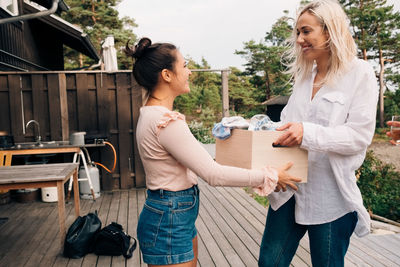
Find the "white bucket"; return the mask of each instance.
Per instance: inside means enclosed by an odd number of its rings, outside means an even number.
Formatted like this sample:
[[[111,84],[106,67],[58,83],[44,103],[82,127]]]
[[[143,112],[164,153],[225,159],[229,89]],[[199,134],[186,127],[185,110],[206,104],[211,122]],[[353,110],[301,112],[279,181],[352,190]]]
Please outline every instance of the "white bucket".
[[[46,188],[41,188],[42,200],[44,202],[57,202],[58,200],[58,196],[57,187],[44,187]]]

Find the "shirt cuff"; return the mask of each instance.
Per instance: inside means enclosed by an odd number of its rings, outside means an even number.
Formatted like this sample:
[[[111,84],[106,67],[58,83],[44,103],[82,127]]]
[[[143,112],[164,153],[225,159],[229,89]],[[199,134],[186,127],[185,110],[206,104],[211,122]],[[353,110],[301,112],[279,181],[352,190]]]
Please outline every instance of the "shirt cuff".
[[[315,145],[316,141],[312,138],[315,136],[316,126],[315,124],[307,122],[302,122],[303,126],[303,136],[302,141],[300,145],[300,148],[307,150],[308,150]]]
[[[253,188],[254,192],[261,196],[265,196],[268,195],[275,190],[278,180],[278,174],[277,170],[271,167],[264,167],[266,168],[262,168],[262,169],[264,173],[264,182],[260,186],[256,187]]]

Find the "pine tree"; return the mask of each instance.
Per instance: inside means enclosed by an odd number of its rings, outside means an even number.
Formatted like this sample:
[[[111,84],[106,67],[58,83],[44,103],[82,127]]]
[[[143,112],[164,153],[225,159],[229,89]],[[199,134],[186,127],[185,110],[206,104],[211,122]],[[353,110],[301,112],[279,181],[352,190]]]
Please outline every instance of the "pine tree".
[[[252,76],[251,82],[260,92],[256,100],[260,102],[264,101],[276,95],[286,95],[290,93],[289,75],[285,74],[286,67],[281,63],[282,56],[287,49],[284,41],[289,37],[292,31],[292,27],[288,24],[290,19],[287,15],[287,11],[285,11],[285,16],[281,17],[272,27],[270,32],[267,32],[264,41],[257,43],[253,40],[244,43],[244,47],[243,50],[235,51],[235,54],[239,55],[245,58],[247,62],[245,65],[245,74]]]
[[[132,30],[137,26],[132,18],[127,17],[119,18],[119,14],[115,7],[123,0],[66,0],[66,2],[70,8],[69,12],[65,12],[61,15],[65,20],[82,28],[85,33],[89,36],[91,41],[99,53],[100,54],[101,48],[101,44],[108,35],[113,35],[115,40],[115,47],[117,51],[117,56],[119,69],[127,69],[131,68],[132,62],[124,54],[122,50],[128,40],[132,43],[136,41],[136,37]],[[67,69],[87,67],[97,62],[78,54],[76,51],[66,48],[66,62],[65,66]]]
[[[393,70],[398,70],[400,59],[399,53],[400,49],[399,39],[400,41],[400,12],[395,12],[392,6],[388,6],[386,0],[340,0],[351,21],[354,37],[360,50],[360,57],[366,60],[376,61],[379,65],[379,71],[378,75],[380,93],[379,96],[379,124],[382,129],[385,121],[384,108],[384,95],[386,88],[386,78],[393,80],[397,78],[392,76],[386,77],[385,73],[389,75],[393,74]]]

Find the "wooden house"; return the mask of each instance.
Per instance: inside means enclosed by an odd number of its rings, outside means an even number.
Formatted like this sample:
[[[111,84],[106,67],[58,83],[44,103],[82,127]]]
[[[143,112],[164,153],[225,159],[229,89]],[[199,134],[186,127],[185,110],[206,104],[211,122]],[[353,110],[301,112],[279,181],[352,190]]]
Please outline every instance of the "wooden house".
[[[64,70],[64,65],[63,46],[65,45],[84,54],[93,59],[99,60],[99,55],[88,37],[79,27],[73,25],[56,15],[64,11],[68,11],[68,6],[61,0],[6,0],[0,2],[0,71],[37,71]],[[39,17],[27,20],[17,20],[24,16],[37,14],[45,11],[52,7],[53,4],[58,4],[54,14]],[[16,17],[16,21],[4,23],[4,21],[12,17]]]
[[[0,130],[12,135],[15,143],[34,141],[36,133],[32,127],[26,128],[27,121],[34,119],[40,123],[39,133],[43,140],[68,140],[70,133],[84,131],[87,135],[105,137],[116,148],[117,162],[115,171],[111,174],[101,170],[101,186],[103,190],[123,189],[135,187],[143,187],[145,183],[143,171],[135,145],[134,133],[142,98],[141,88],[134,82],[131,71],[108,72],[96,71],[64,71],[64,63],[63,46],[65,45],[94,59],[100,60],[96,50],[82,30],[57,16],[60,12],[69,10],[67,6],[62,0],[0,0],[0,115]],[[107,166],[112,166],[114,157],[111,149],[92,149],[92,159]],[[42,16],[36,16],[53,9],[55,13]],[[31,17],[26,21],[26,16]]]
[[[286,105],[289,99],[289,96],[277,96],[263,102],[262,104],[266,106],[266,115],[268,115],[269,116],[271,120],[276,122],[280,121],[280,116],[283,109]]]

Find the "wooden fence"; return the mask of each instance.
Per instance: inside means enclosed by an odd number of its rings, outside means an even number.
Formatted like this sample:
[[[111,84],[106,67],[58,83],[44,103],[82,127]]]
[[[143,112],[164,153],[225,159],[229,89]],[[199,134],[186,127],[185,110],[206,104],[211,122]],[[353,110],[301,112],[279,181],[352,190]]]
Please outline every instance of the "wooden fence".
[[[43,140],[68,140],[70,132],[85,131],[88,136],[104,136],[112,143],[117,152],[117,164],[116,171],[111,175],[102,170],[101,175],[102,190],[124,189],[145,186],[145,179],[142,165],[139,158],[135,141],[135,130],[140,108],[142,104],[142,89],[134,80],[130,71],[123,71],[108,73],[97,71],[83,72],[0,72],[0,130],[5,131],[14,136],[15,142],[34,141],[34,128],[24,129],[25,125],[29,120],[34,119],[40,123],[40,134]],[[113,164],[113,155],[108,148],[95,148],[91,153],[93,159],[109,166]]]

